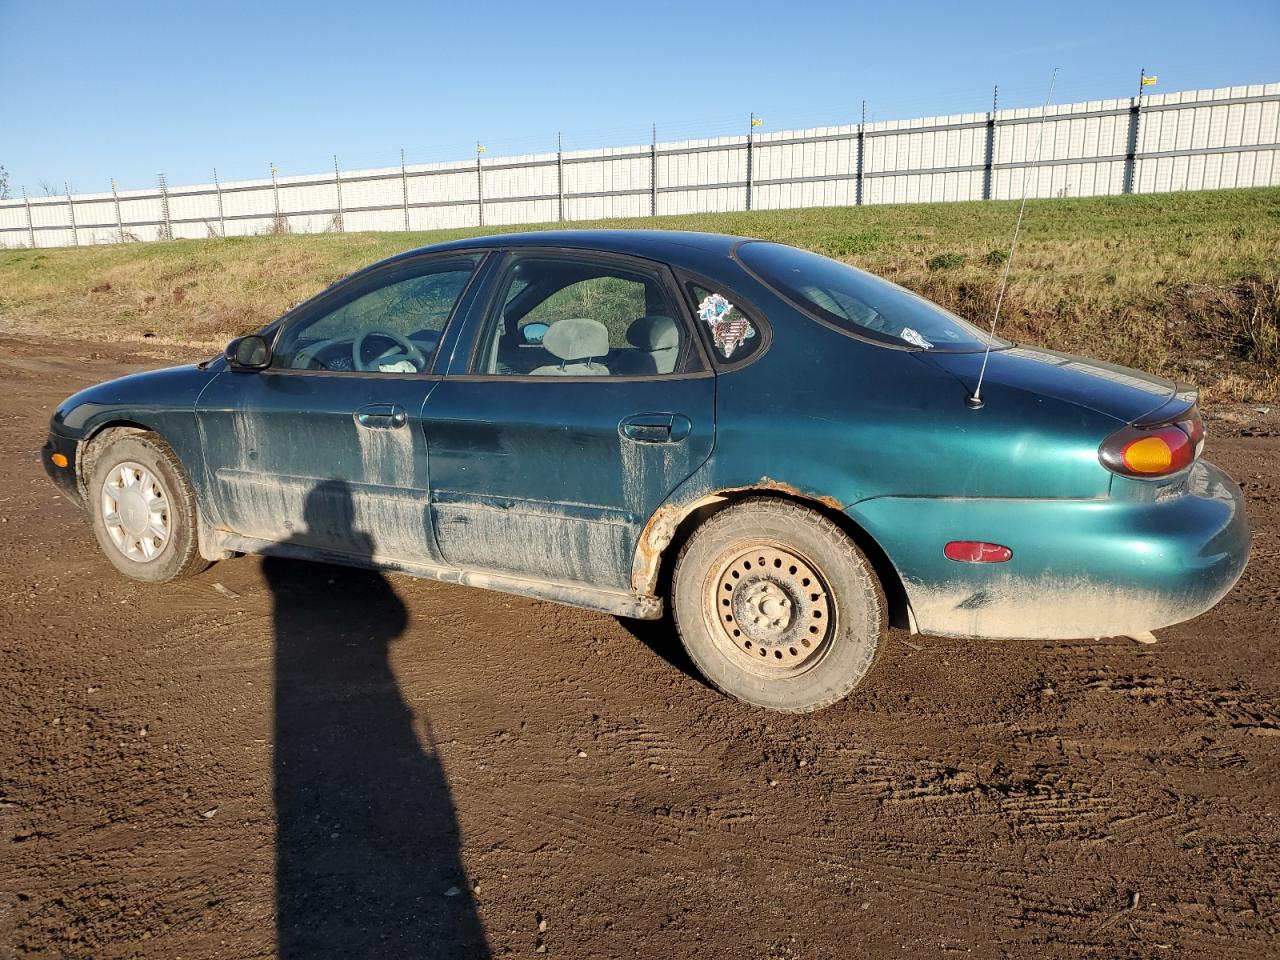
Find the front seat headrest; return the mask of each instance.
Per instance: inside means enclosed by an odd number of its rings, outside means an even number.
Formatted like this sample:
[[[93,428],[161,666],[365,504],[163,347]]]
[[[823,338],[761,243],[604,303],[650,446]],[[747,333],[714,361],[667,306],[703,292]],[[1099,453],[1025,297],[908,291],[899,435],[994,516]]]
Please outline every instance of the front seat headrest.
[[[575,361],[605,357],[609,351],[609,337],[607,328],[601,322],[587,318],[566,318],[553,323],[543,336],[542,347],[561,361]]]
[[[595,359],[608,355],[609,348],[607,328],[598,321],[585,318],[566,318],[552,324],[542,338],[542,347],[551,355],[560,360],[560,364],[540,366],[529,372],[534,376],[605,376],[609,374],[609,369]]]

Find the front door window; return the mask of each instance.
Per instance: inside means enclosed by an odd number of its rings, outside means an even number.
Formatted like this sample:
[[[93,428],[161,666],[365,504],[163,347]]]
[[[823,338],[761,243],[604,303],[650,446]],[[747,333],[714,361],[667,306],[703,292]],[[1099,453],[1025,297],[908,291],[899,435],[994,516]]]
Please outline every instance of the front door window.
[[[273,367],[280,369],[298,369],[371,374],[410,374],[426,372],[450,315],[480,259],[474,256],[380,271],[363,282],[356,280],[347,294],[286,326],[275,345]]]

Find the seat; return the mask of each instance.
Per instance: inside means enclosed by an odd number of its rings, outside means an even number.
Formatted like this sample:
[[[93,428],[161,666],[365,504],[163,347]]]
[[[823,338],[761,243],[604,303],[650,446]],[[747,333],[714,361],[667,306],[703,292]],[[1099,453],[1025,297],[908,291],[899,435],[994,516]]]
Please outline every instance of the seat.
[[[628,326],[626,337],[629,343],[648,357],[652,365],[646,372],[660,375],[673,373],[679,358],[681,337],[678,324],[673,318],[661,315],[646,315],[635,320]]]
[[[560,364],[539,366],[529,373],[533,376],[601,376],[610,374],[608,368],[594,360],[606,355],[609,349],[607,328],[601,322],[587,318],[566,318],[553,323],[543,337],[542,346],[550,354],[560,360]]]

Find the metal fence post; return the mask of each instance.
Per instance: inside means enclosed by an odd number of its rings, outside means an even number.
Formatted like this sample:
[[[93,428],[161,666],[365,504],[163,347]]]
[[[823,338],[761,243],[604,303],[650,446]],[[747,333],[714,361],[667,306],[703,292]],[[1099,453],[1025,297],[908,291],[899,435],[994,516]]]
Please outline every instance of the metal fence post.
[[[753,151],[755,116],[753,111],[750,115],[746,151],[746,172],[745,207],[747,211],[752,210]]]
[[[118,235],[118,242],[124,243],[125,241],[120,203],[116,181],[112,177],[111,182],[111,186],[117,223]]]
[[[24,203],[26,214],[27,226],[31,248],[36,248],[36,242],[29,198],[24,186],[22,190]]]
[[[657,198],[658,194],[657,179],[657,172],[656,123],[652,125],[651,133],[650,168],[651,180],[650,185],[651,217],[657,217]]]
[[[998,85],[993,88],[993,101],[986,128],[986,153],[984,169],[983,199],[988,200],[993,199],[993,170],[995,145],[996,115],[998,104]]]
[[[477,197],[478,211],[478,225],[484,227],[484,202],[483,175],[481,161],[481,155],[485,149],[477,140],[476,151]]]
[[[215,167],[213,170],[213,176],[217,200],[218,212],[221,237],[227,237],[226,230],[224,208],[222,195],[219,178]]]
[[[1140,70],[1140,80],[1137,96],[1132,102],[1130,109],[1128,134],[1122,188],[1122,193],[1129,194],[1135,192],[1136,169],[1136,157],[1138,142],[1141,113],[1143,89],[1145,85],[1145,67]]]
[[[405,151],[401,147],[402,198],[402,204],[404,225],[404,229],[407,233],[410,228],[408,199],[407,182],[407,173],[405,161]]]
[[[73,246],[78,246],[78,230],[76,224],[74,210],[74,205],[69,182],[64,181],[64,185],[68,204],[69,218],[72,236]]]
[[[158,185],[161,196],[161,208],[163,223],[163,230],[159,239],[164,240],[173,240],[173,235],[172,231],[166,176],[162,173],[158,175]]]
[[[337,210],[335,222],[338,232],[345,232],[344,219],[344,213],[342,193],[342,182],[337,157],[335,153],[333,158],[334,162],[335,180],[337,195]]]
[[[855,205],[860,206],[864,204],[865,143],[866,102],[864,98],[861,107],[861,119],[858,126],[857,143],[855,198]]]
[[[273,162],[270,165],[272,185],[273,189],[274,213],[272,228],[272,233],[283,232],[283,226],[281,215],[278,184],[277,177],[277,168]]]
[[[558,209],[557,220],[563,222],[565,218],[564,213],[564,174],[563,167],[562,134],[558,132],[557,137],[557,172]]]

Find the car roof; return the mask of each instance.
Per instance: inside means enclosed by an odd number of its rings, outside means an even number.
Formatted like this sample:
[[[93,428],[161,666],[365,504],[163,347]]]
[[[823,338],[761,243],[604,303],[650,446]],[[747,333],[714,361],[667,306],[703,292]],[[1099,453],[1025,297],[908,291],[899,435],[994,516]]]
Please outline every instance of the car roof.
[[[395,259],[430,253],[479,249],[500,249],[516,247],[543,247],[627,254],[668,261],[679,258],[682,249],[699,254],[728,256],[735,245],[748,238],[738,236],[687,231],[657,230],[634,230],[566,229],[560,230],[517,232],[461,239],[422,247],[399,254]]]

